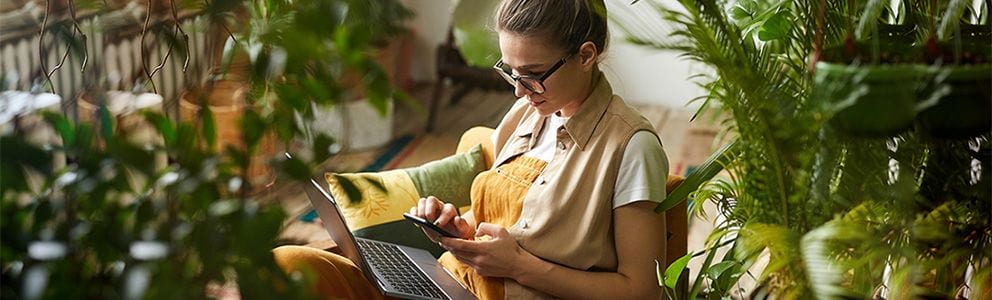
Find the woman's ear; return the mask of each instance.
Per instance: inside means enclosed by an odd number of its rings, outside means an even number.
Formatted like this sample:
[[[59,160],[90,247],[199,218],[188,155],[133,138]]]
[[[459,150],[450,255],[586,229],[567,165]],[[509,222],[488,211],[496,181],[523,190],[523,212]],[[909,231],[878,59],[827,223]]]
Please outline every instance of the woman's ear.
[[[585,41],[579,48],[577,55],[579,59],[579,62],[582,67],[583,71],[590,71],[594,66],[597,61],[598,57],[599,51],[594,43],[590,41]]]

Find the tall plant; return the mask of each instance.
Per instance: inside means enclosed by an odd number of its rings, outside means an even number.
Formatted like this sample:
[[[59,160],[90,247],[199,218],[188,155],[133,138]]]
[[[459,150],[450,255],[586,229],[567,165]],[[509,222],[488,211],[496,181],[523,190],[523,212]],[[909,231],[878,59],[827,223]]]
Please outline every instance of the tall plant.
[[[701,110],[715,109],[730,117],[725,130],[735,138],[734,144],[715,154],[725,165],[708,165],[706,169],[727,168],[730,178],[714,180],[693,194],[696,200],[710,199],[716,203],[724,218],[708,239],[706,249],[683,258],[706,257],[690,290],[690,299],[702,292],[714,297],[741,292],[733,287],[742,276],[757,276],[758,287],[748,292],[753,297],[770,294],[786,298],[826,297],[917,296],[936,294],[951,296],[969,284],[963,278],[969,265],[978,278],[987,278],[990,245],[989,194],[976,192],[989,187],[988,131],[981,132],[965,140],[942,140],[911,128],[918,103],[911,99],[906,108],[890,102],[888,108],[909,112],[909,125],[881,126],[905,120],[890,120],[888,111],[876,112],[870,100],[888,95],[935,95],[926,78],[890,83],[907,64],[923,63],[922,51],[903,53],[922,37],[904,29],[926,30],[927,15],[914,15],[920,11],[937,14],[944,6],[927,10],[901,3],[894,7],[890,1],[703,1],[678,1],[678,8],[649,3],[675,30],[666,38],[651,38],[652,32],[637,32],[638,26],[626,24],[633,43],[660,49],[677,51],[690,60],[707,66],[709,72],[695,76],[708,93],[702,100]],[[831,77],[815,61],[843,62],[847,75]],[[768,264],[759,275],[746,273],[760,254],[768,254]],[[953,228],[959,235],[940,233],[935,228]],[[729,254],[720,259],[716,250],[729,248]],[[667,276],[676,276],[683,269],[676,265]],[[987,287],[975,287],[979,296],[988,292]],[[969,159],[978,165],[972,168],[961,163]],[[954,17],[940,17],[945,22],[958,22]],[[700,170],[712,176],[714,170]],[[934,64],[930,70],[944,67]]]

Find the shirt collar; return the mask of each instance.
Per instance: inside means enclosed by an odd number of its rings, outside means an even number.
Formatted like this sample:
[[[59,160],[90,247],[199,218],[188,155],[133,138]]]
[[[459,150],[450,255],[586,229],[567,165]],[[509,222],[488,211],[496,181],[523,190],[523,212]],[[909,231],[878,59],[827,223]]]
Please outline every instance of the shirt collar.
[[[593,131],[605,113],[613,94],[612,88],[601,71],[595,71],[593,82],[593,90],[582,103],[578,111],[572,116],[568,120],[564,125],[566,132],[573,142],[583,150],[591,138]],[[533,113],[525,119],[515,131],[515,135],[519,137],[530,136],[537,136],[541,131],[547,117],[541,115],[537,113]]]

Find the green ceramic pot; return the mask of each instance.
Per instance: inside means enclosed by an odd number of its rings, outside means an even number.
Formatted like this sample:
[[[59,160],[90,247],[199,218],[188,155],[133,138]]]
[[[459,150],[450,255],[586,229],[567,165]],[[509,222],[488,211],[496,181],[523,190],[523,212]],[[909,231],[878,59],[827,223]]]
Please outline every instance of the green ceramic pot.
[[[911,128],[916,117],[918,93],[926,75],[927,66],[918,64],[868,65],[861,66],[826,62],[820,62],[816,64],[815,83],[813,94],[833,115],[828,124],[839,131],[856,136],[877,137],[894,135]]]
[[[953,66],[937,69],[932,72],[933,82],[922,94],[921,110],[917,118],[917,125],[921,132],[937,138],[949,138],[953,139],[970,137],[992,132],[992,64],[979,65]]]

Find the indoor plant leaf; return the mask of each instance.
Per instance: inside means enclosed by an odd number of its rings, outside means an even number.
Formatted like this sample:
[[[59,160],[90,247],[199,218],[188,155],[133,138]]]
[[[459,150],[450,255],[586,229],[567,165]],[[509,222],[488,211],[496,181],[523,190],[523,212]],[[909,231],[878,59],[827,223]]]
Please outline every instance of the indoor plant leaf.
[[[678,281],[682,273],[687,270],[686,267],[688,263],[692,258],[694,253],[688,253],[674,262],[666,268],[664,275],[663,285],[671,289],[675,289]],[[659,281],[661,278],[659,275]]]
[[[663,201],[655,208],[655,212],[660,213],[672,208],[681,202],[686,200],[691,192],[695,191],[701,185],[712,178],[734,159],[737,150],[735,148],[737,141],[733,140],[709,156],[703,163],[690,174],[686,178],[681,184],[668,194],[667,198]]]

